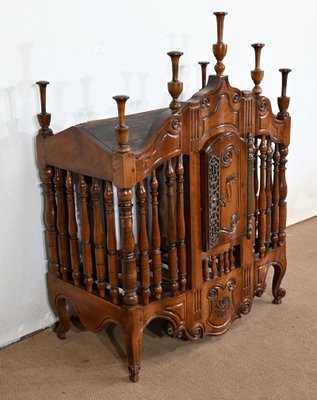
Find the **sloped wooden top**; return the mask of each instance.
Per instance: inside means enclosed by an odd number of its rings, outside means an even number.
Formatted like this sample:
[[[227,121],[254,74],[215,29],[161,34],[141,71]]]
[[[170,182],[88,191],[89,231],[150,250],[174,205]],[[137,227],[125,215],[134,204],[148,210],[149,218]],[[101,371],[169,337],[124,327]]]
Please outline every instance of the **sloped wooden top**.
[[[159,109],[146,112],[129,115],[125,116],[125,122],[129,129],[129,145],[134,153],[139,153],[155,131],[156,126],[167,117],[171,115],[171,111],[167,108],[165,109]],[[114,118],[92,121],[76,125],[74,128],[78,128],[99,142],[111,152],[114,153],[117,146],[115,135],[115,128],[118,123],[118,118],[114,116]]]

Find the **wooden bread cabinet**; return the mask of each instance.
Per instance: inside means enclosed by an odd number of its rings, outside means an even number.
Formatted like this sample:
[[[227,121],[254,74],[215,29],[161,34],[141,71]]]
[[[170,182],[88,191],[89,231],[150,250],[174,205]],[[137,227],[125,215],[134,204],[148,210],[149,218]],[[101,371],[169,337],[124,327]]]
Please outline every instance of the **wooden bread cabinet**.
[[[96,333],[109,323],[117,324],[123,329],[131,381],[137,381],[140,368],[142,332],[155,317],[165,319],[169,335],[193,340],[203,336],[224,334],[235,319],[250,312],[254,295],[261,296],[265,290],[268,267],[274,266],[273,291],[274,303],[279,305],[286,292],[280,285],[286,269],[286,193],[285,167],[290,135],[289,99],[286,95],[288,69],[282,69],[282,93],[278,100],[279,112],[274,116],[269,99],[261,95],[260,84],[264,73],[260,68],[260,55],[263,44],[252,44],[255,51],[255,69],[250,72],[255,85],[252,91],[242,91],[229,85],[223,62],[227,49],[223,41],[224,12],[216,12],[218,41],[212,48],[217,61],[215,67],[216,75],[211,75],[206,85],[207,62],[201,62],[202,88],[187,101],[179,101],[183,86],[178,77],[178,65],[182,52],[170,52],[173,76],[167,87],[172,98],[169,108],[125,116],[126,96],[115,96],[120,117],[78,124],[54,135],[49,127],[51,115],[46,112],[46,81],[39,81],[42,108],[38,118],[41,127],[37,136],[37,155],[44,196],[44,217],[48,262],[47,282],[51,305],[59,320],[55,329],[58,337],[63,339],[71,326],[67,304],[71,304],[85,327]]]

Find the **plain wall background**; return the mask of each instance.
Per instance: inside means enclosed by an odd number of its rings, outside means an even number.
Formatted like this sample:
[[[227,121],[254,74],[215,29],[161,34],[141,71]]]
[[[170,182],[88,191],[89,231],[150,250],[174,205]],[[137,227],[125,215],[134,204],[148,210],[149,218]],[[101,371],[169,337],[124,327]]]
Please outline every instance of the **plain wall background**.
[[[288,93],[291,98],[292,132],[287,175],[289,191],[288,225],[317,214],[317,185],[315,180],[317,165],[316,147],[317,142],[314,124],[316,99],[316,80],[313,74],[317,69],[316,50],[316,3],[308,0],[297,1],[293,0],[267,1],[264,6],[253,0],[206,1],[170,0],[151,1],[141,0],[92,0],[88,2],[83,0],[24,0],[2,0],[0,19],[0,186],[1,190],[0,215],[1,244],[0,251],[0,345],[15,341],[22,336],[52,324],[54,317],[48,305],[45,284],[45,252],[43,243],[42,200],[37,170],[35,165],[34,140],[38,127],[35,115],[39,110],[38,92],[33,82],[42,79],[49,80],[47,108],[52,114],[52,128],[56,132],[69,126],[91,119],[105,118],[116,115],[116,107],[112,95],[128,93],[127,114],[168,106],[170,99],[166,84],[171,78],[171,66],[166,51],[181,50],[185,53],[181,60],[181,78],[185,84],[182,99],[188,98],[200,88],[200,72],[196,61],[207,60],[212,61],[208,73],[213,73],[214,58],[212,54],[212,44],[216,42],[216,21],[212,11],[227,11],[223,41],[228,44],[228,52],[224,61],[231,85],[243,89],[251,89],[253,85],[249,71],[254,68],[254,55],[250,43],[264,42],[261,67],[266,71],[262,84],[263,94],[272,99],[273,109],[277,112],[276,97],[280,95],[281,80],[278,68],[289,67],[294,70],[289,76]]]

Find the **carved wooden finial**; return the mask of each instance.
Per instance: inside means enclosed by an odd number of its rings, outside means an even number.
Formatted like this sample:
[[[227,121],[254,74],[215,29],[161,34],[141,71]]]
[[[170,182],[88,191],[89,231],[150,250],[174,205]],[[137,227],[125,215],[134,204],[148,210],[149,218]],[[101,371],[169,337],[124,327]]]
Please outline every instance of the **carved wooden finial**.
[[[168,82],[168,90],[173,99],[171,103],[170,102],[170,107],[173,113],[177,112],[180,109],[181,105],[179,101],[178,102],[178,98],[182,92],[183,88],[183,84],[182,82],[178,80],[179,64],[179,59],[183,54],[183,52],[176,51],[172,51],[167,53],[171,58],[172,64],[172,81]]]
[[[41,111],[37,116],[41,129],[39,130],[39,134],[43,135],[44,137],[52,135],[52,131],[49,127],[51,119],[51,114],[46,112],[46,86],[50,83],[47,81],[39,81],[35,83],[39,86],[40,92]]]
[[[282,73],[282,86],[281,95],[278,99],[278,105],[279,109],[278,118],[282,119],[289,116],[288,109],[290,98],[286,96],[287,81],[289,72],[291,72],[291,69],[286,68],[282,68],[278,70]]]
[[[202,87],[203,89],[206,85],[206,77],[207,65],[210,63],[207,61],[203,61],[199,62],[199,63],[201,67],[202,83]]]
[[[225,71],[225,66],[222,62],[227,52],[227,45],[223,43],[223,35],[224,19],[226,14],[227,16],[227,12],[214,12],[215,17],[216,15],[217,23],[217,43],[213,45],[213,53],[217,61],[216,65],[214,67],[217,74],[218,75],[223,75],[224,69]]]
[[[129,127],[125,125],[125,104],[129,97],[125,95],[117,95],[112,97],[117,102],[118,114],[119,121],[117,126],[115,128],[117,144],[118,144],[116,151],[120,153],[124,153],[130,151],[130,147],[128,146],[129,134]]]
[[[260,63],[261,51],[262,49],[265,45],[261,43],[255,43],[251,45],[254,49],[255,53],[255,69],[251,71],[251,76],[253,81],[255,85],[252,91],[253,91],[254,94],[259,95],[262,93],[262,90],[260,86],[259,86],[262,80],[264,75],[264,71],[260,69]]]

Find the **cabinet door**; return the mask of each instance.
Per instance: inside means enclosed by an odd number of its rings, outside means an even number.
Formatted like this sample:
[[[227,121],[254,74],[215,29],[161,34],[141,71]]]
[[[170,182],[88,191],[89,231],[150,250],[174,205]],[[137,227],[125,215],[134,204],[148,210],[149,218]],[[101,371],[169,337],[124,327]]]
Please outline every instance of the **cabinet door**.
[[[202,242],[203,250],[207,251],[215,246],[234,241],[236,239],[241,236],[246,235],[247,217],[246,207],[247,201],[247,142],[234,132],[228,132],[217,137],[208,142],[202,150],[201,157],[202,179]]]

